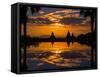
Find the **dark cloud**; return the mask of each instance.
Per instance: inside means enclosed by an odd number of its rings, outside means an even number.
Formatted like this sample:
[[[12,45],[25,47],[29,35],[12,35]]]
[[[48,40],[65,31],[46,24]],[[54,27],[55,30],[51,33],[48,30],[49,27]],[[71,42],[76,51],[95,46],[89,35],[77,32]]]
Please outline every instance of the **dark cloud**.
[[[76,18],[72,17],[74,18],[64,18],[60,20],[60,23],[65,24],[70,24],[68,25],[73,24],[71,25],[76,24],[77,25],[82,23],[85,19],[81,18]]]
[[[61,8],[50,8],[49,7],[47,8],[47,7],[43,7],[41,8],[42,11],[46,12],[46,13],[55,12],[55,11],[60,11],[61,10]],[[62,10],[63,10],[63,9]]]
[[[47,18],[31,18],[33,19],[28,19],[29,24],[30,23],[41,24],[49,24],[54,23]]]

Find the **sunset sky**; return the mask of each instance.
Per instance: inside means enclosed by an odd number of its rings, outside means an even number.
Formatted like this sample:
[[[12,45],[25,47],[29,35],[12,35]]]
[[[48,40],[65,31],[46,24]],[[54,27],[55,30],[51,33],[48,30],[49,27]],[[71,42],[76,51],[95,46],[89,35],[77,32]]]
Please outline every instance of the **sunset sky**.
[[[75,36],[82,34],[85,34],[91,31],[90,18],[85,18],[81,16],[80,15],[80,11],[79,9],[75,9],[59,8],[51,8],[41,7],[41,10],[40,8],[39,12],[32,14],[30,8],[28,8],[27,14],[28,18],[27,29],[27,35],[31,37],[49,37],[51,35],[52,31],[56,37],[66,37],[68,31],[72,34],[73,32]],[[23,29],[22,32],[23,34]]]

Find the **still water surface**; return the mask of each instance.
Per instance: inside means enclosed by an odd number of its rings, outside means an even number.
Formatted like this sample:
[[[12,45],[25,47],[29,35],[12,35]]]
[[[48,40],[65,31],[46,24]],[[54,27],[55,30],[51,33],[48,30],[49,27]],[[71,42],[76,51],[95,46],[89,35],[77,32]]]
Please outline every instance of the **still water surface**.
[[[53,69],[69,68],[82,67],[90,67],[91,65],[91,47],[90,47],[86,45],[80,44],[76,42],[72,43],[62,42],[53,42],[55,43],[47,42],[41,42],[37,43],[38,42],[34,43],[31,45],[27,46],[26,50],[27,54],[26,62],[27,66],[27,70],[38,70]]]

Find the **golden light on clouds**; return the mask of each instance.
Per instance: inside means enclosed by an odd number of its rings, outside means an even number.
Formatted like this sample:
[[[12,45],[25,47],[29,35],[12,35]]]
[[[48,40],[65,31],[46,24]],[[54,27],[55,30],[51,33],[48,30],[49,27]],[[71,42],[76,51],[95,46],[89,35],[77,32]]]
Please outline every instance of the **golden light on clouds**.
[[[80,16],[79,12],[80,12],[79,10],[67,9],[61,9],[59,10],[55,11],[57,10],[50,12],[46,12],[42,10],[39,11],[39,15],[38,16],[38,12],[36,16],[29,16],[28,18],[34,22],[29,23],[31,22],[28,22],[27,24],[27,28],[26,32],[27,30],[27,35],[31,37],[39,37],[46,36],[50,36],[52,32],[54,33],[55,37],[66,37],[68,30],[72,35],[72,33],[76,36],[81,34],[85,34],[91,31],[90,19],[89,18],[85,19],[81,17]],[[22,31],[22,36],[23,34],[23,30]],[[47,24],[48,22],[50,24]],[[45,23],[46,21],[47,23]],[[23,27],[21,28],[23,29]],[[62,20],[63,19],[65,20]]]

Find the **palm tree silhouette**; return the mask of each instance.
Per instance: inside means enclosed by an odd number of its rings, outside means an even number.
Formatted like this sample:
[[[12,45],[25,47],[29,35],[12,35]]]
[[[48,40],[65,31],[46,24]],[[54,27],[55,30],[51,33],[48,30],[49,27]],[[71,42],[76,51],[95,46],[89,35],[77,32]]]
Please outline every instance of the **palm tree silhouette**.
[[[92,38],[93,38],[96,34],[96,9],[89,9],[91,8],[87,9],[82,9],[84,8],[80,9],[80,15],[83,15],[85,17],[90,17],[91,21],[91,26]],[[92,50],[91,55],[94,55],[93,49],[94,51],[96,47],[94,49],[94,46],[93,41],[94,43],[93,39],[92,39],[91,50],[91,52]],[[94,62],[93,56],[91,60],[93,60],[90,62]],[[92,66],[94,66],[94,63],[91,63]],[[96,46],[96,45],[95,44],[95,46]]]
[[[91,21],[91,32],[93,32],[95,27],[95,25],[96,21],[95,23],[96,17],[96,10],[94,9],[89,9],[81,8],[80,11],[80,15],[86,17],[90,17]]]
[[[31,12],[34,13],[39,11],[41,9],[38,7],[28,6],[24,5],[20,5],[20,29],[22,24],[24,27],[23,32],[24,30],[24,41],[23,39],[24,44],[24,48],[23,57],[23,61],[22,70],[25,71],[27,67],[26,66],[26,45],[27,45],[26,41],[27,31],[26,32],[27,28],[27,24],[26,26],[28,18],[27,13],[28,7],[32,8],[31,9]]]

